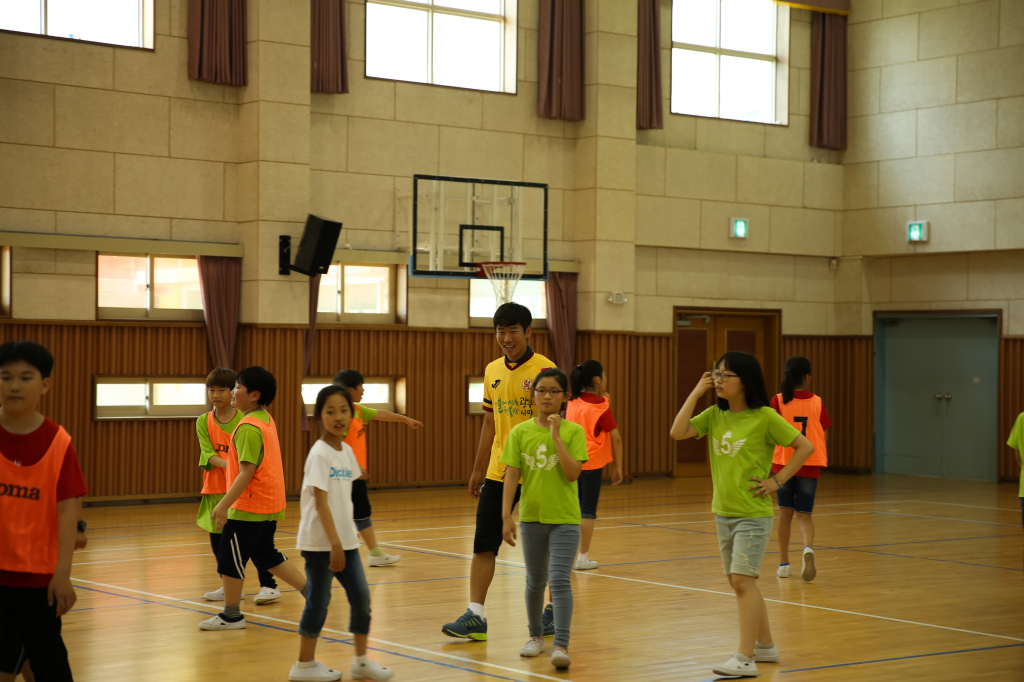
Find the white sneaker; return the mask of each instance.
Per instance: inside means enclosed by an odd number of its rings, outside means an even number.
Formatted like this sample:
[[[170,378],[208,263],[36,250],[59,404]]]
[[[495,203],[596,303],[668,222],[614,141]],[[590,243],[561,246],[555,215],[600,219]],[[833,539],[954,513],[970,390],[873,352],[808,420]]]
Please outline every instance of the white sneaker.
[[[557,647],[552,653],[551,660],[552,665],[557,669],[562,670],[570,668],[571,660],[567,651]]]
[[[371,680],[375,682],[380,682],[389,680],[393,677],[394,673],[392,669],[384,667],[373,661],[369,661],[365,664],[360,664],[354,659],[349,669],[354,680]]]
[[[222,586],[216,590],[211,592],[205,593],[204,599],[210,601],[224,601],[224,590]],[[244,601],[245,597],[244,592],[241,596],[241,601]]]
[[[394,555],[386,554],[382,556],[370,556],[369,561],[369,566],[372,567],[387,566],[396,563],[401,559],[400,555]]]
[[[520,655],[522,657],[535,657],[540,655],[544,650],[545,646],[543,638],[535,637],[531,637],[521,650]]]
[[[784,566],[780,565],[777,570],[777,576],[781,578],[787,578],[791,577],[791,566],[788,564]]]
[[[259,605],[271,602],[280,598],[282,595],[281,591],[275,588],[262,587],[259,593],[254,598],[254,604]]]
[[[808,582],[812,581],[816,576],[816,564],[814,550],[810,547],[805,547],[802,559],[803,563],[802,570],[802,579]]]
[[[762,647],[755,645],[754,654],[754,662],[779,662],[780,658],[779,651],[776,645],[774,644],[769,647]]]
[[[244,629],[246,628],[246,622],[244,617],[235,622],[230,622],[225,620],[218,614],[210,618],[199,623],[199,628],[206,631]]]
[[[576,560],[575,566],[575,570],[590,570],[598,568],[599,564],[595,561],[588,558],[584,559],[581,557]]]
[[[333,682],[342,679],[342,672],[328,667],[319,661],[315,661],[314,667],[310,668],[299,668],[296,663],[292,667],[289,676],[289,680],[293,682]]]
[[[746,663],[742,662],[734,655],[724,663],[711,668],[714,674],[725,676],[752,677],[761,675],[754,662]]]

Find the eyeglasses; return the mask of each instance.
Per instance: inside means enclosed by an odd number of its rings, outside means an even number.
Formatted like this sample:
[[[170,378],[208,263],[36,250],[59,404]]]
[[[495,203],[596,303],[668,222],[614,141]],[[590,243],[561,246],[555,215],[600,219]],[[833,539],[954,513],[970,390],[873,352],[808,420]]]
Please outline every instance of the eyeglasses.
[[[564,391],[560,390],[535,389],[536,394],[543,396],[559,397],[558,396],[564,393]]]
[[[712,376],[713,380],[718,382],[725,383],[729,381],[733,377],[739,376],[735,374],[730,374],[725,372],[719,371],[713,371]]]

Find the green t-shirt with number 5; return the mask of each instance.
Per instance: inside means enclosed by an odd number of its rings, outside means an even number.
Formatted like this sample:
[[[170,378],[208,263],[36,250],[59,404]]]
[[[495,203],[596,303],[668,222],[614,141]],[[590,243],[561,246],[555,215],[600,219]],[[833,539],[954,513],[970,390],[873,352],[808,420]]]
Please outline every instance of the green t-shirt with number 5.
[[[538,522],[546,524],[581,524],[581,518],[577,482],[568,480],[561,466],[558,453],[549,428],[538,426],[533,418],[512,427],[499,462],[504,465],[520,468],[522,477],[522,487],[519,509],[520,522]],[[582,426],[562,419],[559,431],[562,440],[573,459],[585,463],[588,459],[585,431]]]
[[[1007,445],[1020,453],[1024,454],[1024,413],[1021,413],[1016,420],[1008,440]],[[1020,497],[1024,498],[1024,472],[1022,470],[1020,480]]]
[[[761,518],[774,516],[773,502],[770,496],[754,498],[752,492],[748,490],[755,482],[749,481],[750,477],[767,478],[770,474],[775,445],[789,447],[800,432],[769,406],[735,413],[712,406],[690,420],[700,437],[710,434],[709,454],[714,488],[712,506],[713,513],[726,517]]]

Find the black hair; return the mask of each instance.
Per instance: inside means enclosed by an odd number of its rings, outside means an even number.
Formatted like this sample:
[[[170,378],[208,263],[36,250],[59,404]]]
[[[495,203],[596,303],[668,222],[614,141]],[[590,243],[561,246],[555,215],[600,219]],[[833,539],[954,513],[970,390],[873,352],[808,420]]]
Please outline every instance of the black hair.
[[[572,390],[572,399],[579,398],[581,394],[591,387],[595,378],[604,376],[604,369],[600,362],[591,359],[583,362],[578,365],[571,370],[569,377]]]
[[[206,380],[207,389],[215,387],[230,389],[234,388],[237,374],[234,370],[227,368],[216,368],[209,373]]]
[[[236,376],[236,385],[244,386],[248,392],[258,391],[260,395],[258,403],[261,407],[269,406],[276,396],[277,384],[275,377],[270,371],[260,366],[252,366],[239,371]]]
[[[353,416],[355,416],[355,410],[353,401],[348,389],[343,386],[337,384],[333,384],[324,387],[318,392],[313,412],[313,416],[316,420],[321,421],[321,415],[327,400],[334,395],[342,395],[348,403]]]
[[[806,357],[800,356],[793,356],[788,359],[785,364],[785,375],[781,385],[780,391],[782,394],[784,404],[788,403],[794,399],[794,394],[796,387],[802,385],[807,376],[811,373],[811,363]]]
[[[544,369],[535,377],[533,384],[534,390],[541,380],[545,378],[554,378],[559,384],[563,391],[568,393],[569,389],[569,383],[567,377],[560,369],[552,367]]]
[[[345,369],[336,373],[333,379],[334,385],[343,387],[351,390],[360,387],[364,382],[364,377],[358,370],[352,369]]]
[[[767,393],[761,368],[755,356],[737,351],[732,351],[724,354],[716,364],[716,369],[720,364],[725,369],[737,375],[743,386],[748,407],[754,409],[771,406]],[[729,410],[728,400],[718,398],[718,409]]]
[[[0,366],[11,364],[23,361],[36,368],[44,380],[51,375],[55,359],[47,348],[37,343],[25,340],[7,342],[0,345]]]
[[[517,325],[521,326],[524,331],[531,326],[533,320],[531,311],[525,306],[514,302],[509,302],[498,307],[493,316],[493,326],[495,329],[499,327],[511,327]]]

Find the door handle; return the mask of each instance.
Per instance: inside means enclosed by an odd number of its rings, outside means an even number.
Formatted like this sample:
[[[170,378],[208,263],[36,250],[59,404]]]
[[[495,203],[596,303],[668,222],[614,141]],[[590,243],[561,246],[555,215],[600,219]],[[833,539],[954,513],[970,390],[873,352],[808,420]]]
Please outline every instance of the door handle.
[[[952,395],[947,393],[945,396],[945,400],[949,401],[950,400],[951,400]]]
[[[936,393],[935,395],[935,399],[938,400],[942,400],[943,397],[941,393]]]

